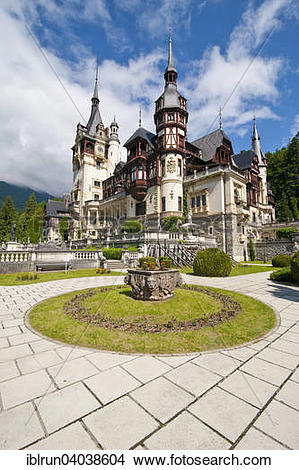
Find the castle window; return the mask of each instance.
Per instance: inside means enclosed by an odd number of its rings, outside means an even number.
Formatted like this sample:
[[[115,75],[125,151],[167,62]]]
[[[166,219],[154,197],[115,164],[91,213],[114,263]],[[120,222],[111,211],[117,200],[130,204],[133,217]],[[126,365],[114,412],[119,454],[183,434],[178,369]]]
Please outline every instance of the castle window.
[[[182,211],[182,197],[179,196],[178,199],[178,211]]]
[[[191,207],[194,208],[195,208],[195,197],[192,197],[191,200]]]
[[[254,211],[252,215],[253,221],[254,222],[256,222],[256,214]]]
[[[202,195],[202,205],[205,206],[206,206],[206,195],[204,195],[206,194]]]
[[[174,113],[168,113],[168,121],[174,121],[175,120]]]
[[[136,216],[145,215],[146,211],[146,203],[144,202],[140,202],[142,203],[137,203],[136,206]]]
[[[164,197],[162,197],[162,210],[163,212],[166,211],[166,198]]]
[[[165,160],[162,160],[161,164],[162,162],[162,176],[165,176]]]
[[[94,186],[99,187],[101,187],[101,182],[99,181],[94,181]]]
[[[136,181],[136,167],[134,167],[131,172],[131,180],[132,182]]]
[[[96,160],[96,169],[101,169],[101,162],[98,160]]]
[[[183,137],[182,135],[179,135],[179,146],[182,147],[183,147],[184,142]]]
[[[90,224],[95,225],[96,223],[96,212],[91,212],[90,215]]]
[[[209,227],[209,235],[213,235],[213,227],[211,227],[213,226]]]
[[[185,120],[183,115],[180,114],[180,121],[183,125],[185,121]]]
[[[143,179],[143,168],[140,164],[138,167],[138,179]]]
[[[199,196],[197,196],[197,202],[196,200],[197,204],[197,207],[200,207],[201,203],[201,197]]]
[[[182,174],[182,160],[180,159],[178,159],[178,173],[180,177]]]
[[[99,200],[99,195],[97,194],[94,195],[94,200]]]

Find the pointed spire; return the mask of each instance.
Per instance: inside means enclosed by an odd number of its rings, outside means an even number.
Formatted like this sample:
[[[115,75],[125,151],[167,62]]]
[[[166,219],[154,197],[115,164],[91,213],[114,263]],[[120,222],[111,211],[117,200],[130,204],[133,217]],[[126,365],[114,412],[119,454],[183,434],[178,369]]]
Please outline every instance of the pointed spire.
[[[98,100],[99,100],[98,95],[98,64],[97,62],[96,70],[96,74],[95,83],[93,97],[94,98]]]
[[[260,138],[257,130],[256,121],[255,115],[254,114],[253,120],[254,124],[253,125],[252,144],[252,151],[257,155],[259,163],[259,165],[264,165],[264,160],[265,158],[263,152],[261,148]]]
[[[139,128],[143,127],[142,126],[141,111],[141,105],[139,105]]]
[[[222,123],[222,109],[220,105],[219,112],[219,129],[222,130],[223,130]]]
[[[176,69],[174,65],[173,66],[173,61],[172,44],[172,39],[171,32],[169,29],[169,40],[168,57],[168,64],[166,68],[165,73],[169,71],[175,71],[176,73]]]

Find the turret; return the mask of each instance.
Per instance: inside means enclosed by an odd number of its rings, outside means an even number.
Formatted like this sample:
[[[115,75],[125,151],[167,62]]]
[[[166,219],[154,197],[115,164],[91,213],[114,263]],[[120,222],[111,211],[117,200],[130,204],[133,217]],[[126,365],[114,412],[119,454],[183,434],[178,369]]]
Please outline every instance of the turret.
[[[109,139],[108,158],[108,176],[111,176],[114,172],[116,165],[119,163],[120,159],[120,143],[118,133],[119,126],[114,115],[114,119],[110,125],[110,135]]]

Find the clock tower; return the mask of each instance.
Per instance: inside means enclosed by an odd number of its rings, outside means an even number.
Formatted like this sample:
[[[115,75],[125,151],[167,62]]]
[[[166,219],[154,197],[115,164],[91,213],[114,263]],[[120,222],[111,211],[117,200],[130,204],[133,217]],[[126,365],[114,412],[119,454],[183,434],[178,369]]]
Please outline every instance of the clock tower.
[[[186,107],[186,99],[177,91],[177,71],[173,64],[172,47],[172,39],[169,35],[169,45],[168,64],[164,72],[165,85],[164,92],[158,99],[155,104],[155,112],[154,119],[156,127],[157,143],[159,155],[161,183],[161,208],[162,216],[177,215],[181,216],[183,213],[183,180],[185,149],[187,121],[188,121],[188,113]]]

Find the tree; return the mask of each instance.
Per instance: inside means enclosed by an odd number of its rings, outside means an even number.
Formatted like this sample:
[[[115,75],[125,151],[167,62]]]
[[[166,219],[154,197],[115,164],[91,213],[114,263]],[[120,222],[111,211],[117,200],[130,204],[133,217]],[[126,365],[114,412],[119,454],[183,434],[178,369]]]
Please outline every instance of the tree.
[[[140,231],[144,228],[139,220],[128,220],[125,222],[124,229],[125,231],[129,233],[135,233]]]
[[[283,222],[288,222],[292,220],[293,216],[288,204],[288,200],[285,192],[283,192],[280,200],[277,202],[276,207],[277,216],[277,220]]]
[[[0,214],[0,240],[1,242],[5,241],[9,241],[11,233],[12,226],[14,221],[16,221],[17,217],[17,212],[16,210],[12,199],[11,196],[7,196],[7,197],[1,209]]]
[[[267,153],[266,155],[268,163],[268,179],[276,201],[277,211],[279,220],[284,221],[291,220],[299,218],[299,143],[299,133],[294,137],[290,142],[287,148],[284,147],[272,153]]]
[[[67,241],[68,239],[68,217],[63,217],[60,219],[59,226],[59,231],[63,241]]]
[[[249,256],[251,261],[254,261],[255,259],[255,254],[254,245],[252,239],[250,239],[248,246],[249,252]]]

